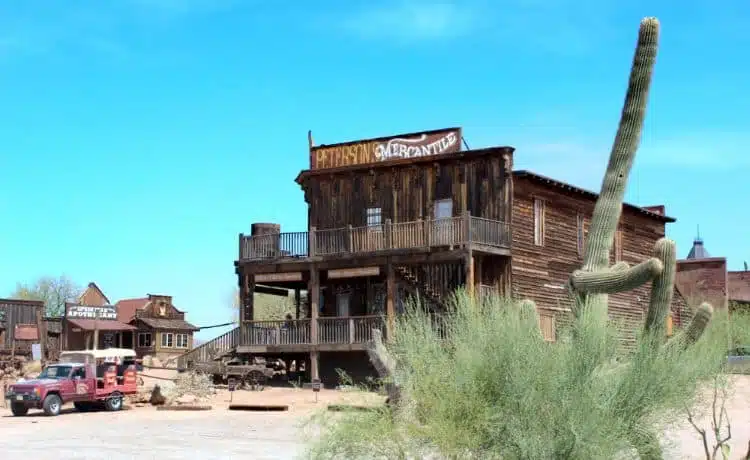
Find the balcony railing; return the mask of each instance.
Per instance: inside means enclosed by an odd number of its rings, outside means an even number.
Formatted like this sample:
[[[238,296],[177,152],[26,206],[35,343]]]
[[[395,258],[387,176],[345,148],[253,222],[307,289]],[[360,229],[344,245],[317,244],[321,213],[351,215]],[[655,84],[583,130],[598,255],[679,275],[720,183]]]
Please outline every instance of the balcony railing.
[[[471,243],[507,249],[510,245],[510,231],[508,223],[466,215],[460,217],[392,223],[389,219],[382,225],[318,230],[313,227],[310,232],[299,232],[270,234],[254,236],[240,235],[240,259],[252,261],[311,257],[316,256],[369,253],[397,249],[410,249],[446,246],[458,246]]]
[[[312,345],[311,320],[306,320],[256,321],[248,322],[242,329],[242,338],[241,345],[248,346],[273,346],[296,345]],[[354,316],[352,317],[326,317],[318,318],[318,344],[363,344],[372,339],[371,332],[373,328],[384,329],[384,319],[380,316]]]

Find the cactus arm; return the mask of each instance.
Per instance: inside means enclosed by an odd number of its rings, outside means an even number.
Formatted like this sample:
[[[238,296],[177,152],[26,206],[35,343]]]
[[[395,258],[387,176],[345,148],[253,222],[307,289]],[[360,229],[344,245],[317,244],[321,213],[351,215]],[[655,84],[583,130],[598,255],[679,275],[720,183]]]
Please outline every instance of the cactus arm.
[[[615,265],[609,269],[592,272],[588,272],[583,270],[577,270],[573,272],[570,279],[571,287],[578,292],[593,293],[603,293],[610,294],[628,291],[639,287],[651,280],[662,272],[664,267],[661,261],[656,258],[650,258],[645,261],[638,264],[630,268],[625,265]]]
[[[668,341],[668,347],[678,347],[681,349],[685,349],[698,341],[706,329],[713,315],[714,311],[713,307],[709,304],[704,302],[697,309],[688,327]]]
[[[651,290],[650,300],[645,325],[645,332],[655,334],[664,334],[666,327],[666,319],[669,313],[674,293],[674,287],[676,267],[676,246],[674,242],[665,238],[661,238],[655,243],[654,252],[655,256],[662,264],[664,268],[653,280]]]

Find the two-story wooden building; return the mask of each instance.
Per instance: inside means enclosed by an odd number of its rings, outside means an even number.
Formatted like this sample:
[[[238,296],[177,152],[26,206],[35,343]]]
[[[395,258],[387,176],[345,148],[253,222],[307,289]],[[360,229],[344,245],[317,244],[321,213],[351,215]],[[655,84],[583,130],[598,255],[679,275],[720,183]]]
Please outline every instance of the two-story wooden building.
[[[472,292],[494,292],[537,300],[544,334],[550,340],[555,340],[556,319],[570,309],[564,285],[570,272],[580,265],[585,230],[598,195],[527,171],[512,172],[514,148],[505,146],[463,151],[460,127],[337,144],[314,146],[310,137],[310,168],[301,172],[296,180],[303,190],[308,209],[308,229],[297,232],[283,232],[278,224],[253,224],[251,235],[240,235],[236,265],[242,303],[239,329],[222,338],[239,354],[274,356],[309,361],[310,376],[333,384],[339,367],[356,377],[373,372],[363,350],[374,326],[386,331],[408,295],[418,294],[429,309],[439,310],[447,294],[462,285]],[[675,220],[665,216],[662,208],[642,208],[626,204],[612,259],[636,262],[650,256],[655,241],[664,234],[665,224]],[[296,290],[298,318],[286,321],[254,321],[253,296],[255,292],[272,293],[279,288]],[[612,315],[641,321],[648,291],[613,295]],[[303,289],[307,293],[304,305],[300,300]]]

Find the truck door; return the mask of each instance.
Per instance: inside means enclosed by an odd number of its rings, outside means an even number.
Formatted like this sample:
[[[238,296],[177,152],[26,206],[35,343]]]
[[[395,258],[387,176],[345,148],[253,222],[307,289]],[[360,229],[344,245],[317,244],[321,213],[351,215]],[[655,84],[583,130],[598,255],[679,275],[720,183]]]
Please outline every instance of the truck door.
[[[74,393],[71,398],[74,401],[88,400],[93,390],[91,381],[87,377],[85,367],[77,367],[72,374],[72,380],[74,384],[73,393]]]

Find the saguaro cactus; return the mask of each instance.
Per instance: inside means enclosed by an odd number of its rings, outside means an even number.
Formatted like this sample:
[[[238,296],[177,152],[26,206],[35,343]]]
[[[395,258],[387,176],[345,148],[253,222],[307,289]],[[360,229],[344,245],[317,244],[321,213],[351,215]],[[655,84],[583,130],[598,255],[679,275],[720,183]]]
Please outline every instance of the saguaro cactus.
[[[573,312],[578,316],[589,312],[605,322],[607,318],[608,294],[632,290],[652,280],[652,289],[645,327],[646,331],[653,335],[663,334],[673,295],[676,259],[675,242],[662,238],[656,242],[653,257],[630,268],[622,262],[609,268],[609,256],[618,222],[621,216],[623,200],[628,179],[640,140],[646,109],[650,85],[658,47],[659,23],[656,18],[646,18],[641,21],[638,40],[619,126],[603,181],[600,194],[596,203],[585,248],[583,266],[571,274],[570,286],[577,297]],[[704,304],[698,310],[686,333],[690,342],[697,340],[710,320],[713,310],[710,305]]]

